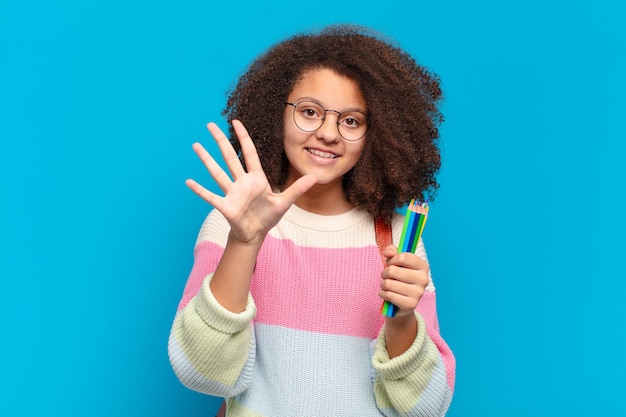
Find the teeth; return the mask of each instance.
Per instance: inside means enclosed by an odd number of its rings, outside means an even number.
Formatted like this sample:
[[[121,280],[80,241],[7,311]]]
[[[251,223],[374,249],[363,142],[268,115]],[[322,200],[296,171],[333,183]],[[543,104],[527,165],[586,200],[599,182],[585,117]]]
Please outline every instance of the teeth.
[[[307,151],[312,154],[320,157],[327,158],[337,158],[337,155],[329,152],[325,152],[314,149],[308,148]]]

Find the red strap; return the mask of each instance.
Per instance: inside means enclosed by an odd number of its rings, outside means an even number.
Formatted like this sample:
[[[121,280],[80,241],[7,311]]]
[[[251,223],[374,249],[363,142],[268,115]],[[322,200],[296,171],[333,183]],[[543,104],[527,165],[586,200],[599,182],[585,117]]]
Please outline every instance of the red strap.
[[[392,243],[392,231],[390,223],[386,221],[381,217],[375,217],[375,226],[376,242],[380,252],[383,265],[385,265],[385,259],[382,253],[385,248]]]
[[[220,407],[216,416],[214,417],[225,417],[226,403],[227,402],[223,401]]]

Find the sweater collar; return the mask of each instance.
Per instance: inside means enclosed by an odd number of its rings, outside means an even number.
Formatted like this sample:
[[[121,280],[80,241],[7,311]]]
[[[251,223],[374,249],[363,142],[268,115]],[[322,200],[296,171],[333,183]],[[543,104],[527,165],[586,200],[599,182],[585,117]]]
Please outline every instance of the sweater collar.
[[[307,211],[293,204],[285,214],[283,218],[288,221],[301,227],[321,231],[339,231],[348,229],[361,222],[372,219],[368,212],[360,208],[354,208],[344,213],[336,215],[321,215]]]

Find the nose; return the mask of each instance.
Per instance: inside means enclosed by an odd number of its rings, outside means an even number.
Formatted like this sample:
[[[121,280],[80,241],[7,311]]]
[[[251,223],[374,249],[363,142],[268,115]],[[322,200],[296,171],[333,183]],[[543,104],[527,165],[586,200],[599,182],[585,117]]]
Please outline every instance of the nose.
[[[320,139],[329,142],[334,142],[340,140],[341,137],[339,131],[339,117],[341,113],[335,110],[325,110],[325,116],[322,124],[316,132],[316,136]]]

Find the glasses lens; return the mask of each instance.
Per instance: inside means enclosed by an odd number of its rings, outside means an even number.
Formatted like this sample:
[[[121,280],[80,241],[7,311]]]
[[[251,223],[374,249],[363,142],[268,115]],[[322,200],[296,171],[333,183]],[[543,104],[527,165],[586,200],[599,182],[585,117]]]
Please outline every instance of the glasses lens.
[[[304,131],[311,132],[320,128],[324,121],[325,111],[321,106],[313,102],[308,102],[304,101],[297,104],[294,108],[294,120],[297,126]]]
[[[368,126],[367,117],[363,112],[356,111],[347,112],[341,113],[338,123],[339,132],[343,138],[349,141],[355,141],[361,139],[366,133]]]

